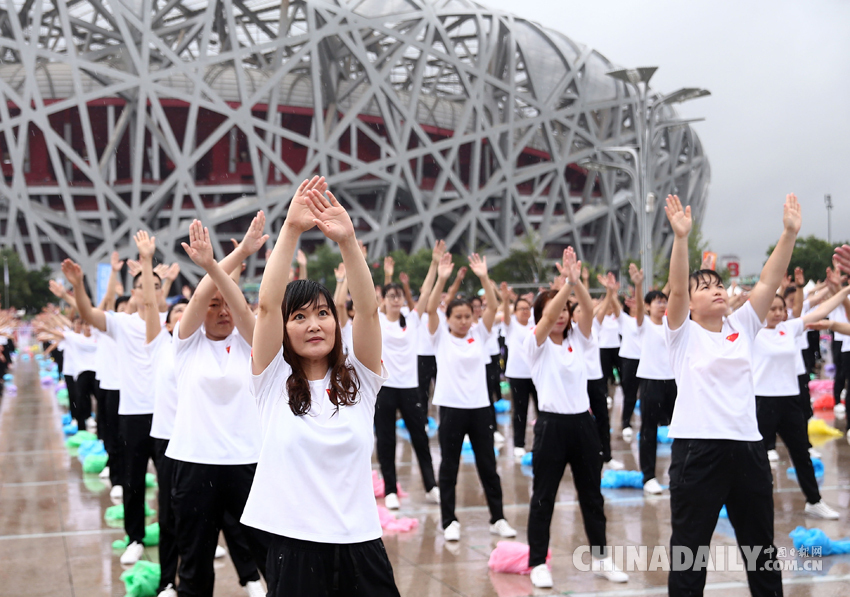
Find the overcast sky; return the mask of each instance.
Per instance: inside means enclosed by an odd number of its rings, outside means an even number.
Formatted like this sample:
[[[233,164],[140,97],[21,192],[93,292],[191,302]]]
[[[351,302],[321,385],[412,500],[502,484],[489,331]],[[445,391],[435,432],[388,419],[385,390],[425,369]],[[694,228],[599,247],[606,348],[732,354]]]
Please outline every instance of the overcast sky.
[[[827,219],[823,196],[830,192],[834,206],[832,217],[832,241],[850,239],[850,5],[848,0],[789,0],[726,2],[712,0],[516,0],[477,0],[485,6],[505,10],[562,32],[575,41],[593,47],[615,64],[626,67],[659,66],[651,85],[660,92],[670,92],[688,85],[710,89],[712,96],[678,105],[682,117],[706,117],[706,121],[695,125],[711,164],[711,183],[703,230],[715,252],[737,254],[742,260],[742,274],[757,273],[766,258],[765,252],[781,233],[782,204],[786,193],[795,192],[803,206],[803,234],[827,238]]]

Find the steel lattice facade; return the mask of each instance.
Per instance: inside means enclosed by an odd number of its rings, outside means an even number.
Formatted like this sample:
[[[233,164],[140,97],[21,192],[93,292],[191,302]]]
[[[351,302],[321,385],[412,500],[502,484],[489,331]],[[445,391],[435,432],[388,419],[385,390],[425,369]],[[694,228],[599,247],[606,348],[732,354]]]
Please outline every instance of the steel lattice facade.
[[[199,273],[179,248],[195,216],[209,226],[220,258],[257,209],[265,209],[274,232],[280,227],[293,187],[314,173],[323,174],[350,210],[361,237],[375,254],[399,248],[415,250],[443,237],[454,251],[480,250],[499,260],[531,232],[551,253],[570,243],[587,263],[613,265],[638,252],[637,221],[630,204],[631,182],[624,174],[587,172],[576,164],[600,147],[634,144],[635,98],[629,89],[604,74],[614,66],[596,52],[529,21],[464,0],[44,0],[5,0],[0,13],[0,139],[2,154],[0,242],[14,247],[31,266],[56,265],[67,255],[81,263],[88,274],[116,248],[126,257],[133,253],[132,233],[142,227],[154,232],[163,261],[179,260],[190,280]],[[650,155],[654,162],[652,187],[660,197],[675,190],[700,216],[705,208],[710,169],[697,137],[688,126],[665,128]],[[668,241],[662,209],[652,216],[656,248]],[[308,246],[324,241],[315,229],[303,239]],[[252,260],[249,272],[257,273],[262,265]],[[667,107],[662,119],[676,115]]]

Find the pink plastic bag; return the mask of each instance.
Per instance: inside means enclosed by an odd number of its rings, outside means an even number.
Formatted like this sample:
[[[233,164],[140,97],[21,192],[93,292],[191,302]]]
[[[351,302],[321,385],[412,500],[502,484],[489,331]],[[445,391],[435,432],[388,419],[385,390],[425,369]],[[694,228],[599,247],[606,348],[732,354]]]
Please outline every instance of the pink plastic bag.
[[[411,518],[402,518],[396,519],[394,515],[386,508],[382,506],[378,506],[378,511],[381,527],[387,531],[391,531],[408,532],[417,528],[419,523],[417,519]]]
[[[379,475],[377,471],[373,470],[372,473],[373,490],[376,498],[380,498],[385,497],[385,488],[384,481]],[[399,483],[397,483],[398,491],[397,495],[399,498],[408,497],[408,494],[404,491]]]
[[[531,569],[528,565],[529,553],[530,549],[528,545],[522,543],[511,541],[500,541],[491,553],[488,564],[489,568],[495,572],[514,574],[522,574],[526,575],[531,573]],[[547,554],[546,563],[549,564],[552,556],[551,548]]]
[[[809,390],[812,400],[816,400],[825,395],[833,396],[834,380],[830,379],[818,379],[812,380],[808,383]]]

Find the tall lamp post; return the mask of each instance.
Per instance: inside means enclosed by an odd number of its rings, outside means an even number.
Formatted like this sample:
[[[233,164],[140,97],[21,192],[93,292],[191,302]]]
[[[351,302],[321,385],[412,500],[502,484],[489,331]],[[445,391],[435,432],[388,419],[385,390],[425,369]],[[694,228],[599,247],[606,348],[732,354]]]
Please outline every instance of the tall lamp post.
[[[831,198],[831,194],[825,194],[824,199],[825,204],[827,212],[828,234],[828,243],[832,245],[831,234],[831,212],[833,205]]]
[[[618,147],[598,148],[602,152],[612,152],[627,153],[633,157],[636,171],[635,187],[636,201],[632,203],[638,217],[641,249],[641,265],[644,272],[644,290],[651,288],[654,277],[653,225],[656,196],[652,187],[653,173],[652,155],[656,133],[662,128],[680,125],[701,120],[695,119],[657,123],[657,111],[664,105],[679,103],[693,99],[710,95],[710,91],[699,88],[683,88],[649,102],[648,84],[658,67],[643,67],[634,69],[624,69],[608,72],[607,75],[633,87],[638,101],[635,112],[636,147]]]

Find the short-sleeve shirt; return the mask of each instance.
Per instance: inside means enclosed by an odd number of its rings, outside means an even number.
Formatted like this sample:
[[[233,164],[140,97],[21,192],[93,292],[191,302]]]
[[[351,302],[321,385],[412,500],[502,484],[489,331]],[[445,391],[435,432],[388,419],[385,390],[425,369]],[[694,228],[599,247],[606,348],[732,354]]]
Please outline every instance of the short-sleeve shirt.
[[[146,322],[137,314],[106,312],[106,332],[115,342],[118,348],[120,376],[120,392],[119,415],[152,414],[154,409],[154,396],[151,390],[151,382],[154,378],[153,358],[145,347],[146,341]]]
[[[482,320],[472,326],[465,337],[459,338],[451,334],[446,323],[440,323],[431,338],[434,345],[437,365],[437,373],[433,401],[433,405],[465,409],[487,408],[490,404],[487,388],[486,367],[491,358],[487,350],[487,342],[494,330],[487,331]]]
[[[805,334],[805,328],[802,318],[781,322],[773,329],[764,328],[759,331],[754,342],[752,354],[755,391],[757,396],[795,396],[799,394],[799,387],[796,366],[800,351],[797,346],[797,338]]]
[[[390,377],[383,385],[387,387],[398,388],[418,388],[418,366],[417,351],[419,343],[419,336],[422,331],[420,318],[416,311],[412,311],[405,315],[405,326],[401,325],[401,319],[393,322],[388,320],[385,315],[379,313],[379,319],[381,324],[382,358]]]
[[[649,317],[645,315],[642,324],[638,329],[641,339],[641,358],[636,374],[638,378],[656,380],[674,380],[674,374],[670,364],[669,354],[665,332],[666,315],[663,319],[662,324],[658,325],[654,324]]]
[[[155,377],[153,381],[154,403],[154,410],[150,435],[156,439],[170,440],[173,434],[174,422],[176,417],[178,398],[175,363],[175,354],[172,336],[164,327],[154,340],[145,346],[154,359]]]
[[[621,311],[619,319],[621,339],[620,349],[618,354],[621,358],[625,358],[639,360],[641,356],[641,344],[638,332],[636,318],[625,313],[625,311]]]
[[[529,335],[533,335],[534,323],[530,318],[526,325],[521,325],[515,316],[511,316],[511,320],[510,324],[504,327],[505,331],[506,345],[508,349],[507,361],[505,371],[506,377],[513,379],[531,379],[531,368],[524,347],[525,340]]]
[[[532,379],[537,390],[539,407],[540,411],[561,414],[575,414],[589,411],[589,398],[587,390],[587,375],[584,354],[591,342],[583,336],[577,325],[570,332],[561,345],[557,345],[548,337],[538,347],[536,336],[532,333],[526,336],[523,342],[523,349],[530,363],[532,374]]]

